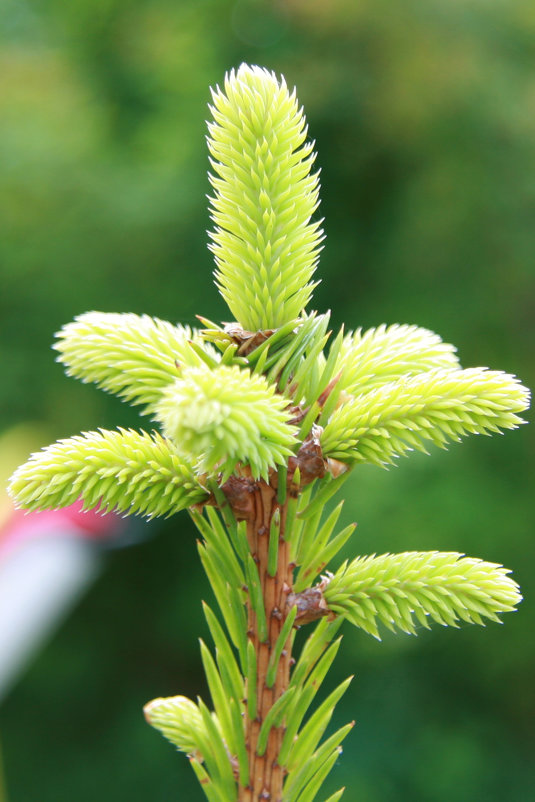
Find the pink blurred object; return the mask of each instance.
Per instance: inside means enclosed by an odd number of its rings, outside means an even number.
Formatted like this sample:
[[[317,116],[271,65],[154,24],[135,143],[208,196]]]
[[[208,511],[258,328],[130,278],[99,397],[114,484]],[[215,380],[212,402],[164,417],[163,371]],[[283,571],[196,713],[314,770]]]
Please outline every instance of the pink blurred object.
[[[39,649],[67,615],[100,571],[102,556],[100,544],[113,545],[125,529],[125,521],[114,513],[104,514],[82,511],[82,504],[78,502],[62,510],[27,513],[13,510],[0,529],[0,700],[7,694]]]
[[[15,510],[0,531],[0,561],[4,557],[4,552],[16,547],[23,541],[29,538],[39,537],[45,532],[49,534],[54,532],[58,535],[65,533],[76,534],[80,537],[92,539],[107,539],[115,537],[125,528],[124,520],[113,513],[104,514],[93,511],[83,511],[81,500],[62,509],[28,513],[22,510]]]

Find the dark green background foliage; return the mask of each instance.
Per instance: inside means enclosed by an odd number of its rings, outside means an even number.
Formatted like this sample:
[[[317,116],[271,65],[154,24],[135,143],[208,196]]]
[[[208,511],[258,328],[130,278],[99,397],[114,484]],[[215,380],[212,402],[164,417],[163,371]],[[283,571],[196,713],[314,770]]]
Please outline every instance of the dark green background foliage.
[[[3,165],[0,193],[3,259],[0,296],[2,429],[27,420],[45,421],[53,438],[100,426],[138,425],[137,413],[93,388],[64,377],[49,348],[53,332],[84,310],[143,312],[192,324],[196,312],[217,320],[229,317],[213,285],[206,233],[207,151],[204,139],[209,86],[221,81],[225,70],[245,60],[271,68],[297,86],[319,154],[326,239],[314,307],[332,309],[335,327],[404,322],[427,326],[458,346],[463,366],[487,365],[515,373],[533,387],[535,152],[535,18],[531,0],[489,3],[443,0],[379,3],[373,0],[290,0],[266,3],[249,0],[79,0],[75,2],[4,0],[0,11],[2,88],[0,143]],[[347,802],[487,802],[528,799],[533,784],[534,642],[535,597],[533,528],[534,428],[528,428],[497,438],[473,438],[447,452],[412,456],[395,469],[356,468],[344,518],[360,522],[347,554],[422,549],[456,550],[512,567],[526,597],[517,614],[505,616],[506,625],[423,632],[418,638],[386,634],[381,644],[346,625],[344,644],[332,681],[357,673],[335,722],[358,721],[327,788],[348,785]],[[142,537],[138,545],[106,555],[104,573],[10,695],[0,712],[0,727],[11,802],[201,800],[187,762],[142,721],[141,705],[156,695],[203,693],[197,635],[208,638],[199,603],[211,593],[199,568],[192,528],[185,513],[166,523],[131,523]]]

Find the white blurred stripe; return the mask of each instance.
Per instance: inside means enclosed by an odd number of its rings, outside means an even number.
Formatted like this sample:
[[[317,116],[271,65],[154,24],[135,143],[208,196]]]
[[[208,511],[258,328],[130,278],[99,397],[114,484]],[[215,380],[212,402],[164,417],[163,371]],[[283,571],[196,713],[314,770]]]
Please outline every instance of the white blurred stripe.
[[[64,525],[61,531],[55,530],[49,534],[43,532],[38,536],[24,540],[0,559],[0,703],[46,639],[61,622],[97,573],[100,561],[98,550],[95,545]]]

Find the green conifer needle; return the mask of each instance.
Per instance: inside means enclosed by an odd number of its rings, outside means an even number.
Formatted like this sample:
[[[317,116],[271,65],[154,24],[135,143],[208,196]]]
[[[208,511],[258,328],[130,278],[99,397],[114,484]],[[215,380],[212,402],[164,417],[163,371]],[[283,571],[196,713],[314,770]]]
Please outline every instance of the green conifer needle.
[[[328,582],[323,592],[325,600],[332,611],[347,617],[354,625],[379,638],[378,621],[390,629],[397,628],[415,635],[417,623],[428,629],[430,619],[442,625],[458,626],[459,621],[484,625],[484,618],[499,622],[499,614],[513,611],[522,598],[517,584],[508,576],[509,571],[501,566],[452,552],[407,552],[399,554],[387,554],[380,556],[360,557],[348,564],[344,564]]]
[[[100,430],[61,440],[35,454],[12,475],[8,489],[17,506],[32,510],[55,509],[67,506],[82,498],[85,509],[96,508],[103,512],[115,511],[152,517],[170,515],[180,510],[204,502],[209,495],[195,477],[191,467],[169,441],[156,434],[120,429],[116,431]]]
[[[216,282],[233,315],[243,328],[251,330],[275,329],[298,317],[310,299],[314,284],[310,281],[317,263],[322,235],[319,222],[310,222],[319,202],[319,182],[317,173],[312,173],[315,156],[312,143],[306,142],[307,130],[305,118],[294,92],[290,93],[284,80],[264,69],[243,64],[238,70],[227,73],[223,89],[213,90],[213,122],[209,124],[209,145],[213,173],[210,177],[215,192],[211,202],[215,228],[211,235],[213,241],[212,248],[217,265]]]
[[[212,371],[205,367],[184,370],[181,378],[164,390],[156,409],[156,418],[161,423],[164,432],[192,461],[196,461],[200,471],[210,473],[221,471],[226,475],[230,474],[239,461],[250,465],[253,476],[267,478],[269,469],[286,462],[295,444],[296,428],[289,424],[290,413],[284,410],[288,403],[282,396],[275,394],[275,389],[263,376],[251,375],[248,369],[222,366]]]
[[[146,315],[89,312],[79,316],[60,330],[54,348],[59,352],[58,361],[66,365],[66,373],[87,382],[94,382],[102,389],[116,394],[133,404],[142,404],[145,412],[151,412],[161,396],[162,389],[173,382],[178,374],[178,366],[199,366],[205,362],[199,354],[199,349],[205,349],[208,358],[213,360],[217,357],[214,349],[201,340],[198,333],[186,326],[175,325]]]
[[[394,458],[414,449],[425,452],[428,441],[443,448],[448,441],[459,441],[461,437],[470,433],[488,434],[514,428],[524,422],[518,415],[529,406],[529,392],[514,376],[498,371],[474,368],[463,370],[434,370],[394,381],[351,399],[336,410],[324,430],[321,440],[324,455],[348,462],[369,462],[382,466],[393,463]]]

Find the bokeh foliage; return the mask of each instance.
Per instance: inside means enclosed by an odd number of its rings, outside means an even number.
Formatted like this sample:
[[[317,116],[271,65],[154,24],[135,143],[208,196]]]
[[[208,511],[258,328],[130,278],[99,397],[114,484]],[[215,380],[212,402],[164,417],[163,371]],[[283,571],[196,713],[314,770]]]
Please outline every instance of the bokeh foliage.
[[[49,348],[54,330],[87,310],[145,313],[191,325],[197,312],[217,321],[226,312],[212,281],[208,242],[206,118],[209,88],[243,60],[267,66],[297,85],[317,150],[326,241],[312,307],[333,310],[332,327],[406,323],[428,327],[458,346],[461,364],[506,369],[533,387],[535,287],[533,212],[535,197],[535,16],[529,0],[482,4],[467,0],[414,0],[401,4],[348,0],[178,0],[79,0],[75,3],[5,0],[0,11],[2,93],[0,99],[2,290],[0,294],[1,428],[26,420],[44,420],[56,438],[99,426],[138,425],[136,413],[103,394],[64,377]],[[512,567],[527,599],[503,629],[422,632],[419,638],[385,636],[381,644],[348,629],[333,683],[355,670],[357,677],[345,699],[357,721],[331,789],[346,783],[358,802],[527,799],[535,781],[529,759],[533,752],[535,599],[532,489],[535,476],[535,430],[525,427],[500,439],[473,438],[451,452],[416,455],[388,473],[367,465],[356,469],[345,517],[360,522],[352,546],[363,553],[425,549],[460,551]],[[207,596],[187,515],[162,524],[139,525],[148,541],[108,556],[104,574],[0,710],[0,731],[12,800],[136,800],[201,799],[187,768],[144,723],[140,707],[153,695],[200,694],[198,636],[205,633],[198,596]]]

